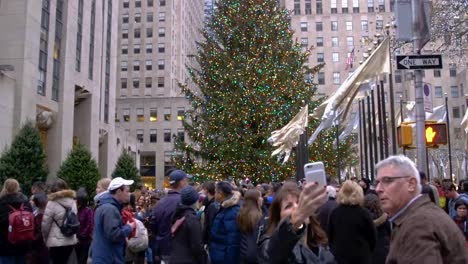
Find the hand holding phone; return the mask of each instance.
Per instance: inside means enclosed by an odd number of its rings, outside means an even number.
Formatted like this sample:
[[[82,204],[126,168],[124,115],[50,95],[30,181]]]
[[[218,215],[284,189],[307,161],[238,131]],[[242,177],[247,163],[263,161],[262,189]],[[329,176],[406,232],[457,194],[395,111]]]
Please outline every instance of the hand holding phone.
[[[317,182],[319,186],[323,186],[322,187],[327,185],[326,179],[325,168],[323,162],[314,162],[312,163],[308,163],[304,165],[304,175],[307,182],[308,183],[313,182]]]

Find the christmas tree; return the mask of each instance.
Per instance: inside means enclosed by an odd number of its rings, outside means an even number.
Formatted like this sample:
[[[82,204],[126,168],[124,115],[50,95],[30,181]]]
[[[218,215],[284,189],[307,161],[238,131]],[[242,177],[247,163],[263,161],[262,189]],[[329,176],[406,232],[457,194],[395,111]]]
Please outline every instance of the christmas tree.
[[[56,175],[66,181],[68,185],[71,189],[76,190],[81,187],[85,187],[88,193],[91,201],[95,193],[96,183],[100,178],[100,174],[96,162],[92,157],[91,153],[84,145],[78,144],[70,151],[65,161],[61,165]]]
[[[133,180],[135,181],[133,185],[131,187],[132,192],[137,184],[137,183],[141,183],[141,178],[139,174],[139,172],[136,166],[135,167],[135,162],[131,155],[126,152],[123,152],[119,158],[116,164],[116,166],[112,174],[112,178],[119,177],[121,177],[128,180]]]
[[[174,159],[176,166],[192,174],[196,180],[233,178],[238,179],[248,178],[256,182],[266,182],[287,179],[295,176],[294,156],[284,164],[271,155],[273,148],[267,141],[272,131],[280,128],[289,122],[306,102],[311,110],[319,103],[311,100],[316,87],[312,80],[314,75],[322,65],[311,68],[306,65],[310,56],[309,52],[293,39],[293,32],[290,27],[289,12],[278,5],[278,0],[222,0],[217,3],[217,7],[211,21],[202,32],[203,40],[195,57],[200,67],[189,69],[191,79],[197,88],[192,89],[181,83],[182,89],[193,108],[187,111],[183,124],[190,142],[175,141],[176,153],[181,154]],[[311,159],[318,150],[335,155],[332,134],[323,133],[317,142],[321,149],[314,150],[311,145]],[[311,129],[319,124],[311,122]]]
[[[45,182],[47,175],[47,170],[45,162],[46,157],[44,153],[39,130],[36,127],[32,122],[28,121],[24,125],[14,139],[9,149],[5,150],[5,151],[0,158],[0,182],[3,183],[8,178],[14,178],[20,183],[22,192],[26,194],[30,194],[30,190],[33,183],[37,181]]]

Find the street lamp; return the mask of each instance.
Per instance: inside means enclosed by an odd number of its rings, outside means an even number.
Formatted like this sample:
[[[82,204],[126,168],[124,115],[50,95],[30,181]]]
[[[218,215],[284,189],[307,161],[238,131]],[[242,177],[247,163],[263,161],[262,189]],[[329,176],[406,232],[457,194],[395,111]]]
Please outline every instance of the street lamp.
[[[448,98],[447,93],[444,93],[445,97],[445,101],[446,117],[447,126],[448,134],[447,132],[448,145],[448,149],[449,167],[450,179],[454,180],[453,179],[452,159],[451,150],[451,142],[450,123],[450,118],[448,104]]]

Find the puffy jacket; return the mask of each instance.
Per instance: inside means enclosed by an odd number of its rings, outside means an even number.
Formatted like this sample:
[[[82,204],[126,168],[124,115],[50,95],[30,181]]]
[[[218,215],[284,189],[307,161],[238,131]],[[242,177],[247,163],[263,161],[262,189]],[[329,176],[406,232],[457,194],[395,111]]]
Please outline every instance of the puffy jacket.
[[[80,228],[78,233],[78,237],[79,243],[82,244],[88,245],[90,244],[92,240],[92,236],[94,225],[94,213],[92,209],[88,207],[80,207],[78,210],[78,218],[80,222]]]
[[[71,208],[73,212],[77,213],[77,206],[75,200],[75,191],[66,189],[68,190],[62,190],[48,195],[48,202],[44,212],[41,228],[42,228],[42,234],[47,247],[57,247],[73,245],[77,244],[78,241],[76,235],[68,237],[64,236],[61,231],[59,225],[62,225],[65,215],[66,207]]]
[[[318,248],[318,254],[314,253],[313,251],[303,244],[302,239],[308,227],[304,227],[297,231],[293,231],[292,225],[289,220],[284,220],[280,224],[271,236],[263,235],[259,242],[259,262],[262,264],[281,264],[285,263],[292,264],[300,263],[315,264],[334,264],[335,260],[334,257],[328,248],[320,246]]]
[[[94,215],[94,228],[92,246],[92,264],[121,264],[125,263],[125,249],[126,239],[132,231],[131,225],[123,225],[121,213],[122,206],[110,193],[106,193],[99,197],[99,202]]]
[[[240,209],[240,192],[234,192],[233,195],[221,203],[220,208],[214,218],[211,228],[210,241],[209,245],[211,262],[214,264],[221,263],[226,264],[235,263],[239,263],[240,242],[241,238],[240,231],[237,225],[237,216]]]
[[[28,201],[28,198],[24,194],[20,193],[15,193],[11,194],[7,194],[0,197],[0,256],[25,256],[28,249],[28,242],[12,244],[8,241],[9,212],[10,214],[11,210],[8,204],[15,208],[20,208],[21,204],[23,204],[25,210],[32,212],[32,208]]]
[[[195,211],[192,207],[180,204],[179,204],[174,215],[172,222],[173,225],[176,220],[180,219],[185,216],[185,219],[183,223],[174,234],[172,238],[172,253],[170,259],[170,264],[200,264],[204,263],[204,251],[202,245],[202,231],[200,222]]]

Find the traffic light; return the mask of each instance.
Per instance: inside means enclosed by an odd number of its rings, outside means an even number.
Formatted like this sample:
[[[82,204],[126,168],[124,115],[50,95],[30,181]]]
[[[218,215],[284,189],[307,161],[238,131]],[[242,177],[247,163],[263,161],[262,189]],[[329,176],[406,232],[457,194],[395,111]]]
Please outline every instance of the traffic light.
[[[427,123],[426,121],[425,128],[426,145],[430,146],[435,145],[443,145],[447,144],[447,127],[445,123]]]
[[[412,128],[410,125],[406,124],[403,124],[397,128],[398,136],[398,144],[401,148],[401,146],[407,147],[405,146],[411,146],[413,142],[412,141],[412,136],[413,138],[412,132]]]

